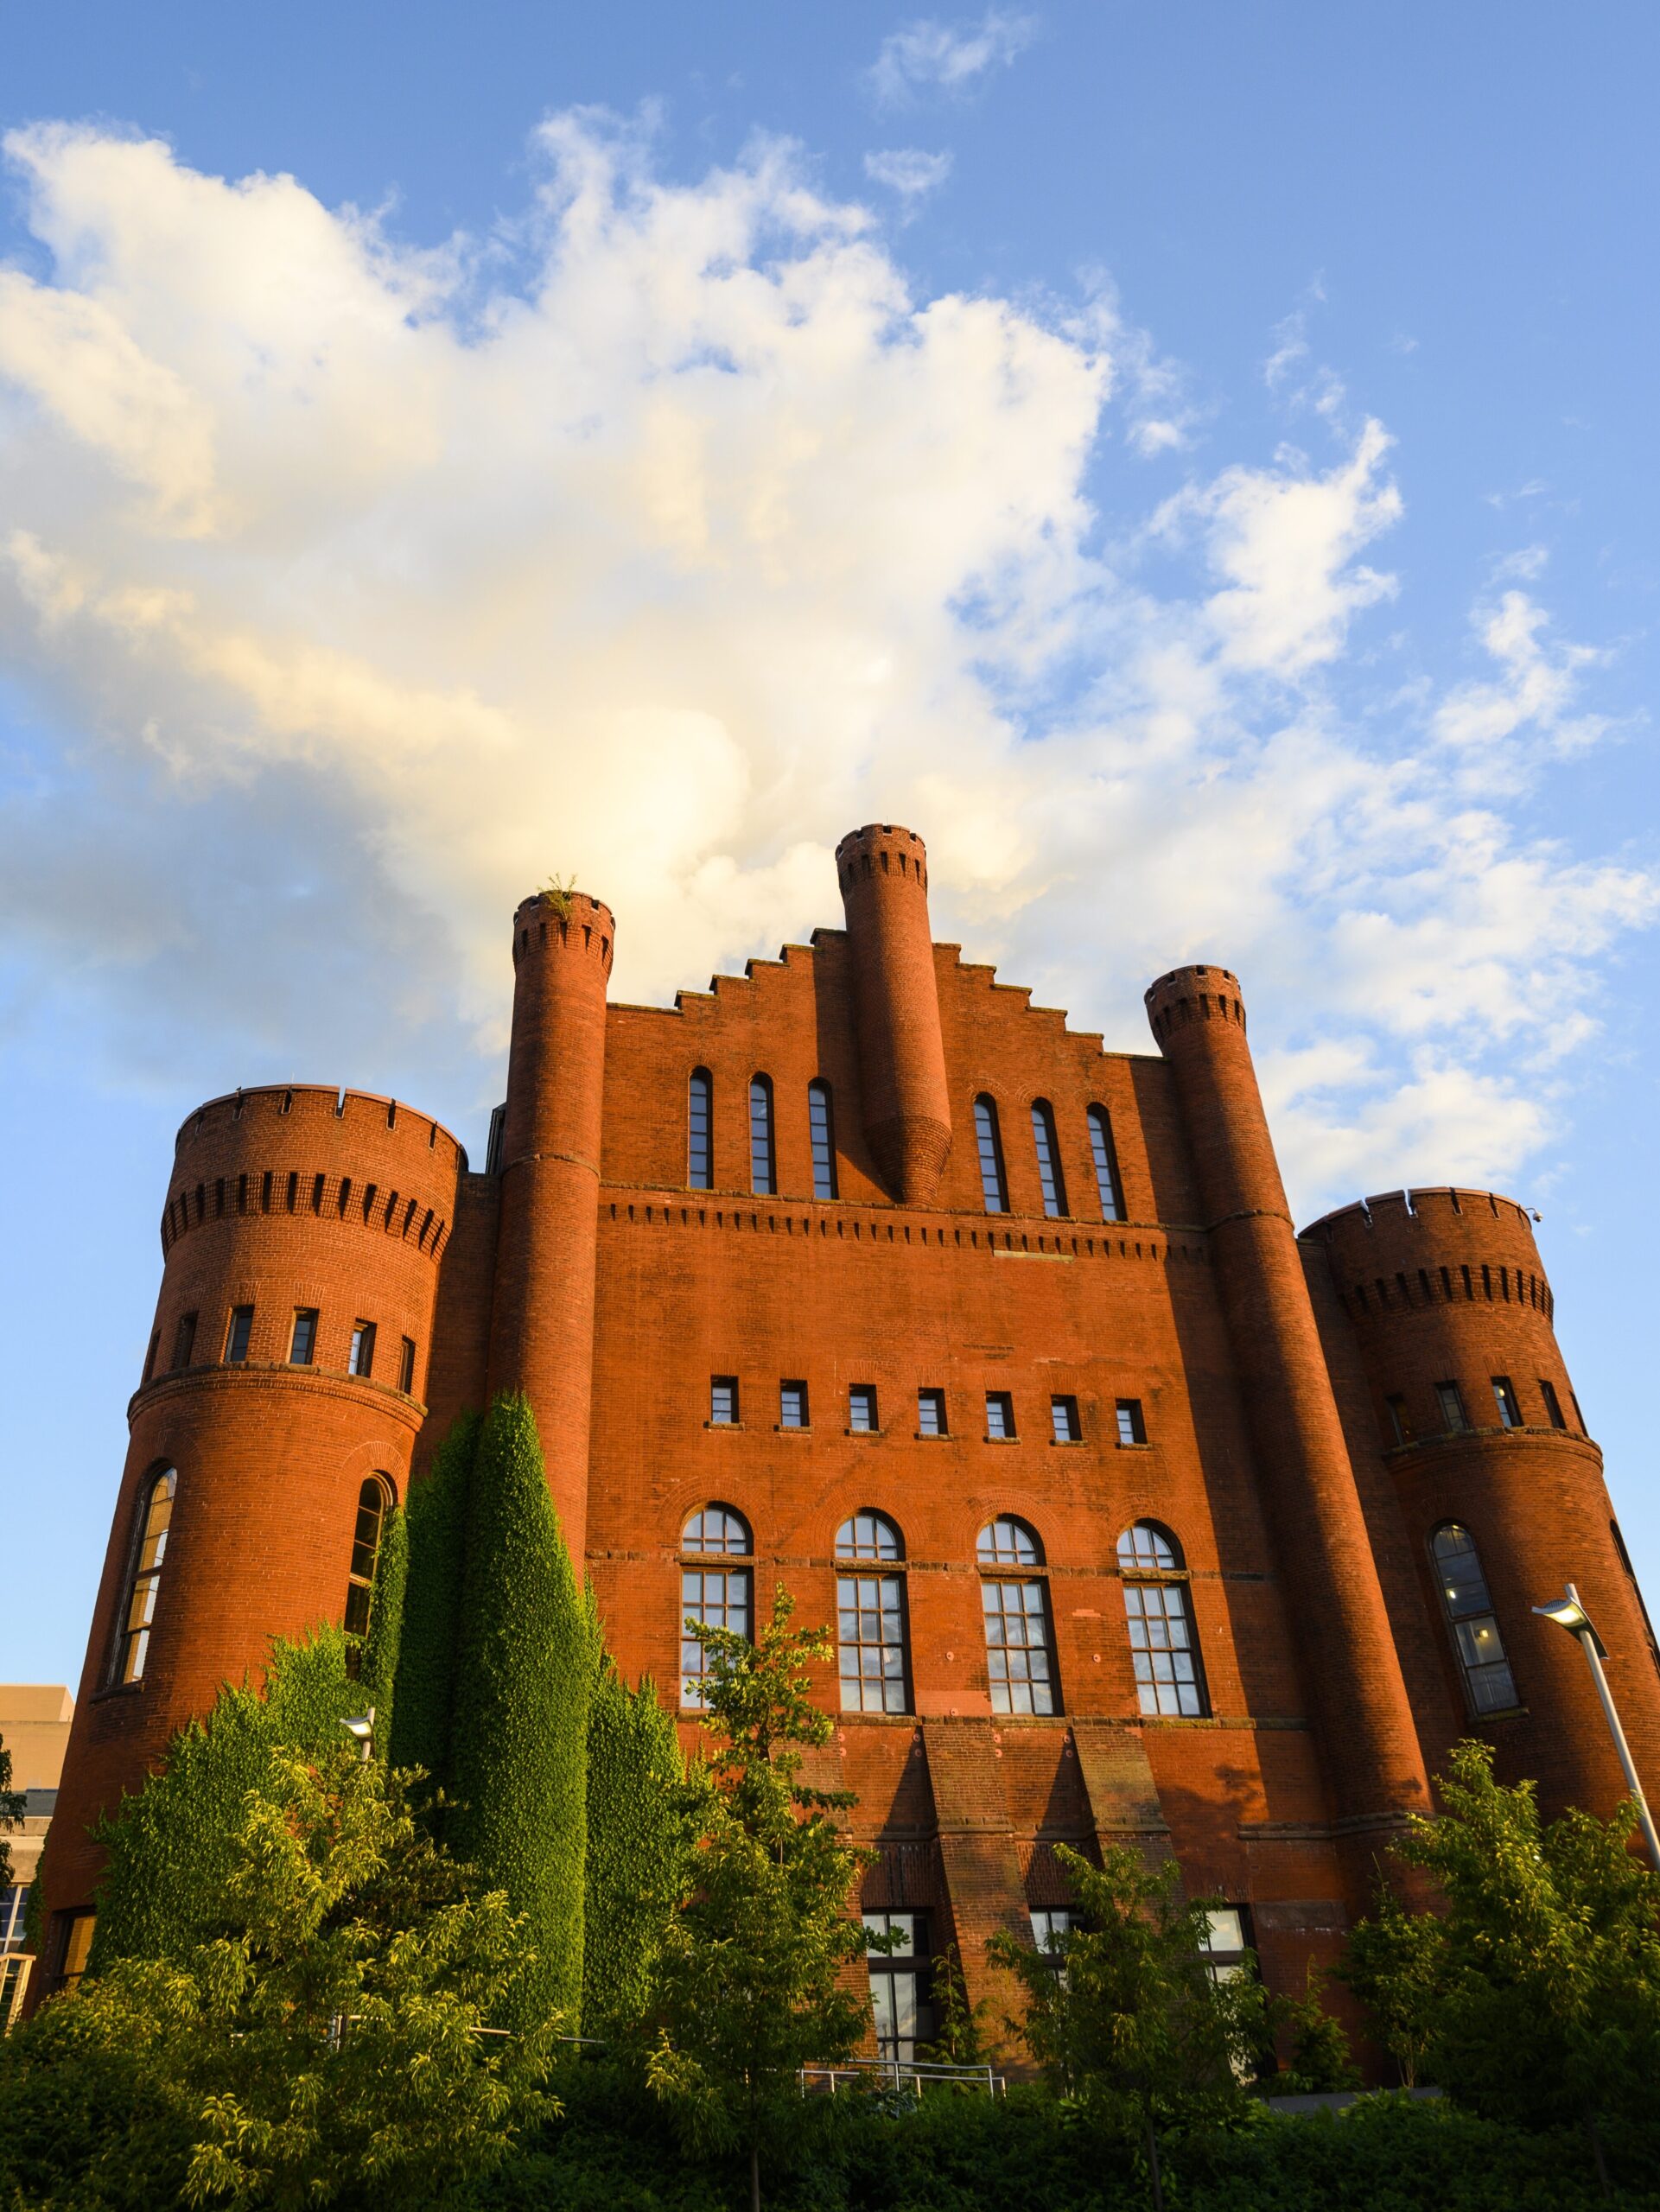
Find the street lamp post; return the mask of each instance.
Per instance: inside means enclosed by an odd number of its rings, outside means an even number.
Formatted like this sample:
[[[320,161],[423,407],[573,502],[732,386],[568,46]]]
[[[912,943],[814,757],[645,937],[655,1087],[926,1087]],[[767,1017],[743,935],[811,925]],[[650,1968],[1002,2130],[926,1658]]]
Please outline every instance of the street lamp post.
[[[1643,1789],[1609,1688],[1602,1663],[1608,1653],[1580,1601],[1574,1584],[1566,1584],[1564,1599],[1533,1608],[1534,1612],[1553,1621],[1576,1638],[1585,1653],[1631,1799],[1636,1804],[1645,1843],[1653,1866],[1660,1872],[1660,1839]]]
[[[363,1714],[343,1719],[340,1725],[357,1741],[361,1763],[368,1764],[373,1754],[373,1739],[376,1707],[370,1706]]]

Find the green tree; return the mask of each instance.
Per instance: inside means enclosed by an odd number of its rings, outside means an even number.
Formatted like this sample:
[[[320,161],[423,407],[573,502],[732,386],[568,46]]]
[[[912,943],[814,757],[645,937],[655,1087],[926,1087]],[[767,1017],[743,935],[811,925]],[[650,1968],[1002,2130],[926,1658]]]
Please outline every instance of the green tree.
[[[0,1738],[0,1891],[11,1885],[12,1879],[12,1864],[8,1834],[21,1827],[25,1815],[27,1801],[25,1793],[15,1790],[12,1786],[12,1755]]]
[[[936,2064],[979,2068],[990,2062],[991,2048],[986,2028],[989,2000],[971,2004],[957,1947],[952,1945],[932,1960],[932,2004],[936,2024],[932,2040],[918,2053]]]
[[[394,1766],[423,1769],[436,1787],[448,1787],[456,1658],[464,1585],[469,1494],[482,1423],[477,1413],[463,1413],[441,1444],[430,1472],[410,1490],[407,1516],[408,1559],[403,1628],[398,1661],[392,1724],[382,1740]]]
[[[503,1394],[493,1402],[483,1423],[469,1489],[465,1564],[456,1649],[449,1764],[455,1802],[446,1817],[445,1835],[485,1889],[501,1889],[527,1926],[537,1968],[515,1986],[513,2012],[502,2024],[524,2028],[557,2012],[570,2031],[579,2025],[582,2005],[588,1722],[597,1661],[591,1608],[583,1599],[548,1487],[534,1417],[524,1396]]]
[[[600,1669],[589,1715],[582,2017],[585,2031],[602,2037],[637,2024],[647,2011],[662,1928],[681,1897],[689,1847],[682,1788],[685,1776],[673,1718],[661,1707],[649,1676],[632,1694],[608,1657]]]
[[[1269,2019],[1271,2031],[1290,2044],[1291,2056],[1273,2085],[1276,2094],[1323,2094],[1358,2089],[1361,2084],[1361,2071],[1354,2063],[1346,2031],[1340,2021],[1321,2004],[1319,1976],[1311,1964],[1301,1998],[1279,1997],[1269,2001]]]
[[[1589,2134],[1606,2185],[1601,2124],[1613,2119],[1641,2121],[1650,2114],[1660,2065],[1660,1878],[1631,1853],[1638,1815],[1629,1802],[1606,1823],[1575,1808],[1549,1823],[1541,1821],[1532,1781],[1506,1789],[1494,1779],[1490,1747],[1473,1742],[1458,1745],[1440,1787],[1443,1815],[1415,1818],[1398,1854],[1432,1878],[1447,1902],[1428,2060],[1441,2087],[1486,2117],[1534,2129],[1580,2124]]]
[[[663,1936],[646,2073],[651,2089],[668,2105],[689,2147],[702,2152],[743,2148],[749,2158],[752,2212],[759,2212],[763,2158],[800,2125],[796,2074],[802,2064],[843,2059],[862,2037],[868,2007],[840,1985],[844,1968],[865,1953],[864,1929],[847,1915],[849,1892],[867,1855],[845,1843],[831,1815],[852,1803],[845,1794],[817,1792],[800,1784],[801,1746],[822,1746],[832,1735],[832,1719],[810,1701],[811,1669],[833,1657],[826,1631],[794,1630],[791,1594],[778,1588],[771,1621],[755,1646],[734,1632],[689,1623],[708,1654],[703,1722],[710,1755],[683,1786],[684,1809],[697,1840],[689,1888]]]
[[[1164,2204],[1158,2132],[1171,2122],[1224,2120],[1240,2111],[1245,2094],[1243,2082],[1266,2055],[1269,2035],[1266,1996],[1251,1972],[1218,1982],[1204,1961],[1207,1900],[1184,1903],[1175,1860],[1150,1866],[1131,1847],[1108,1847],[1100,1869],[1063,1845],[1056,1847],[1084,1923],[1062,1937],[1054,1952],[1040,1953],[1003,1931],[989,1939],[988,1949],[1021,1984],[1027,2007],[1024,2018],[1009,2025],[1021,2034],[1046,2075],[1095,2127],[1145,2149],[1154,2205]]]
[[[364,1702],[375,1707],[377,1747],[384,1752],[392,1728],[396,1682],[404,1621],[408,1562],[408,1531],[405,1510],[394,1505],[386,1515],[376,1560],[369,1624],[357,1656]]]
[[[1336,1970],[1369,2012],[1379,2040],[1396,2063],[1404,2088],[1417,2086],[1434,2035],[1446,1977],[1446,1931],[1440,1916],[1431,1911],[1412,1911],[1386,1883],[1379,1885],[1372,1915],[1354,1924],[1343,1964]]]
[[[344,1748],[315,1762],[281,1749],[268,1753],[210,1908],[220,1932],[180,1961],[123,1958],[45,2007],[7,2054],[0,2117],[38,2138],[41,2099],[77,2115],[80,2130],[36,2151],[27,2182],[52,2204],[175,2202],[226,2209],[436,2205],[500,2159],[518,2126],[557,2110],[544,2089],[553,2050],[550,2024],[518,2037],[491,2036],[486,2024],[533,1965],[524,1929],[500,1894],[467,1897],[461,1871],[412,1819],[401,1779]],[[130,2200],[120,2192],[136,2163],[143,2187]],[[91,2079],[106,2099],[91,2108],[80,2086]],[[126,2126],[111,2134],[110,2092]]]

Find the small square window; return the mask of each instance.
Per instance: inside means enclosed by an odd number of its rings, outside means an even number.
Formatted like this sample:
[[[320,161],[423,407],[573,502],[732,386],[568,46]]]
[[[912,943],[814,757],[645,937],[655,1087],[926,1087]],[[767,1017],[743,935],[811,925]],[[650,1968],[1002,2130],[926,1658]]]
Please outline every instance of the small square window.
[[[849,1427],[853,1433],[873,1433],[878,1427],[876,1389],[872,1385],[853,1385],[849,1389]]]
[[[739,1417],[739,1383],[735,1376],[717,1376],[711,1377],[709,1422],[711,1426],[737,1424]]]
[[[1398,1393],[1388,1395],[1385,1402],[1390,1425],[1391,1441],[1395,1446],[1405,1446],[1410,1440],[1410,1433],[1407,1419],[1405,1397]]]
[[[376,1324],[359,1320],[353,1325],[349,1360],[349,1370],[353,1375],[366,1377],[372,1375],[376,1337]]]
[[[1054,1395],[1051,1399],[1052,1421],[1053,1441],[1059,1444],[1071,1444],[1081,1441],[1081,1423],[1076,1398],[1069,1395]]]
[[[1539,1386],[1549,1423],[1554,1428],[1565,1429],[1567,1425],[1555,1386],[1549,1380],[1541,1377]]]
[[[943,1437],[947,1434],[945,1398],[944,1389],[924,1388],[918,1391],[918,1433],[925,1437]]]
[[[1121,1446],[1145,1445],[1148,1440],[1141,1401],[1133,1399],[1122,1399],[1116,1402],[1116,1421],[1118,1443]]]
[[[416,1341],[405,1336],[402,1340],[399,1388],[405,1395],[412,1395],[414,1392],[416,1355]]]
[[[1012,1395],[1006,1392],[987,1392],[985,1402],[987,1440],[1014,1440],[1016,1434]]]
[[[232,1309],[228,1327],[225,1357],[226,1363],[241,1363],[246,1361],[255,1308],[251,1306],[242,1306]]]
[[[1445,1430],[1450,1433],[1468,1429],[1469,1424],[1460,1390],[1455,1381],[1437,1382],[1435,1389]]]
[[[1067,1937],[1082,1928],[1082,1916],[1073,1909],[1032,1909],[1029,1915],[1036,1948],[1042,1954],[1053,1955],[1060,1952]]]
[[[197,1327],[197,1314],[193,1312],[180,1315],[175,1332],[171,1365],[175,1370],[185,1368],[191,1364]]]
[[[785,1429],[804,1429],[810,1427],[808,1390],[805,1381],[786,1381],[780,1383],[779,1427]]]
[[[318,1309],[297,1309],[295,1313],[289,1354],[289,1364],[309,1365],[314,1360],[318,1319]]]
[[[1507,1429],[1518,1427],[1523,1425],[1519,1402],[1510,1378],[1502,1375],[1491,1377],[1491,1385],[1502,1426]]]

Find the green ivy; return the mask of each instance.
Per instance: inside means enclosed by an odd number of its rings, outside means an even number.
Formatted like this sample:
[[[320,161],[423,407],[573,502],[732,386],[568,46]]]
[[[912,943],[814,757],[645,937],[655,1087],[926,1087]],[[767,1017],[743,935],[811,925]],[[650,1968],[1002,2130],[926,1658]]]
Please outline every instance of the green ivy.
[[[404,1611],[409,1554],[407,1517],[403,1508],[393,1506],[384,1522],[376,1562],[369,1628],[363,1640],[359,1673],[366,1702],[375,1709],[375,1748],[383,1753],[390,1739]]]
[[[569,2033],[581,2021],[588,1713],[595,1667],[591,1611],[579,1586],[546,1480],[534,1416],[524,1396],[506,1394],[493,1401],[484,1422],[470,1487],[448,1766],[455,1800],[446,1822],[446,1838],[483,1889],[504,1889],[513,1910],[525,1915],[539,1967],[517,1996],[511,2025],[557,2009]]]
[[[596,1679],[588,1726],[586,1881],[582,2016],[588,2033],[604,2035],[639,2020],[646,2010],[660,1932],[679,1896],[679,1873],[689,1842],[674,1796],[684,1774],[674,1720],[660,1706],[649,1676],[632,1694],[607,1657]]]
[[[392,1726],[381,1739],[393,1766],[422,1768],[439,1784],[448,1787],[450,1777],[451,1721],[455,1694],[456,1649],[464,1581],[469,1495],[482,1424],[480,1415],[468,1411],[457,1418],[440,1447],[429,1475],[411,1488],[407,1513],[408,1559],[401,1643],[398,1655]]]

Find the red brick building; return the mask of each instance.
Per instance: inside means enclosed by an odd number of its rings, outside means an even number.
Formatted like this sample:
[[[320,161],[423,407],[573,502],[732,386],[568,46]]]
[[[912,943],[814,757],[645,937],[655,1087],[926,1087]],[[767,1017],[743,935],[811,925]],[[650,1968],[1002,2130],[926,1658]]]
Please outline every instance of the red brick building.
[[[1146,994],[1156,1054],[1114,1053],[930,935],[925,847],[904,829],[867,826],[837,849],[845,924],[661,1009],[607,1002],[614,918],[586,896],[518,907],[509,1089],[481,1174],[444,1128],[392,1100],[296,1084],[214,1099],[180,1130],[162,1224],[164,1273],[64,1776],[48,1878],[54,1973],[73,1967],[99,1870],[85,1826],[280,1634],[355,1615],[383,1503],[404,1495],[458,1409],[519,1386],[537,1412],[551,1490],[623,1669],[695,1705],[680,1647],[688,1609],[748,1623],[779,1580],[841,1637],[824,1697],[839,1719],[825,1777],[857,1792],[859,1831],[878,1848],[865,1906],[918,1915],[918,1949],[958,1942],[972,1988],[984,1986],[983,1935],[1066,1907],[1053,1846],[1127,1840],[1175,1852],[1191,1886],[1234,1900],[1271,1983],[1296,1988],[1370,1895],[1374,1857],[1459,1737],[1485,1736],[1506,1777],[1537,1776],[1547,1803],[1612,1807],[1621,1782],[1580,1652],[1530,1608],[1575,1580],[1600,1628],[1639,1765],[1660,1783],[1660,1676],[1650,1630],[1552,1327],[1552,1300],[1525,1209],[1490,1193],[1435,1188],[1370,1199],[1295,1233],[1257,1090],[1237,981],[1218,967],[1176,969]],[[894,2034],[915,1993],[899,1959]]]

